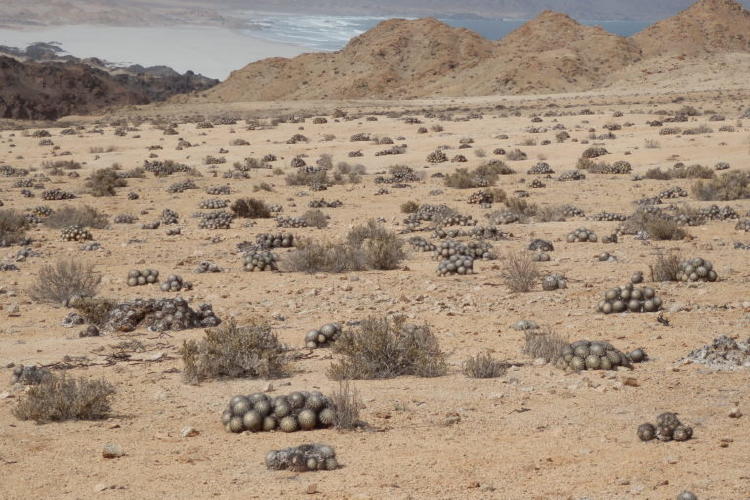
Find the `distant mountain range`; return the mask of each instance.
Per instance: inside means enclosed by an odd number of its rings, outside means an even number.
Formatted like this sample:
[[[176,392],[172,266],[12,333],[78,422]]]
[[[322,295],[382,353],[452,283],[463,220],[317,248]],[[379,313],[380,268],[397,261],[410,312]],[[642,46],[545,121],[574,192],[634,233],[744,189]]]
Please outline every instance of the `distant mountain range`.
[[[531,19],[544,10],[554,10],[581,20],[621,20],[654,21],[673,15],[691,5],[691,0],[464,0],[412,0],[407,2],[400,0],[291,0],[47,0],[36,2],[25,0],[0,0],[0,25],[16,26],[90,24],[129,26],[148,26],[182,24],[217,25],[235,27],[248,26],[248,20],[242,11],[259,11],[301,14],[368,15],[391,17],[437,17],[473,15],[494,18]],[[750,0],[743,0],[744,6],[750,6]]]
[[[638,63],[638,73],[647,74],[663,73],[665,68],[662,58],[671,56],[670,68],[688,58],[714,59],[717,54],[750,53],[750,13],[734,0],[701,0],[675,16],[659,22],[630,38],[621,37],[607,32],[600,28],[582,25],[565,14],[546,11],[499,41],[490,41],[469,30],[451,27],[433,18],[414,20],[392,19],[351,40],[345,48],[337,52],[304,54],[292,59],[272,58],[252,63],[234,73],[224,82],[205,93],[199,99],[219,102],[303,99],[415,98],[419,97],[576,92],[596,89],[613,82],[613,75],[622,74]]]
[[[145,104],[156,101],[162,101],[177,94],[207,90],[220,82],[189,71],[182,75],[166,66],[145,67],[137,65],[120,67],[96,58],[80,59],[63,53],[56,44],[36,43],[24,49],[0,46],[0,118],[23,119],[54,119],[67,114],[92,112],[107,106],[131,104]]]

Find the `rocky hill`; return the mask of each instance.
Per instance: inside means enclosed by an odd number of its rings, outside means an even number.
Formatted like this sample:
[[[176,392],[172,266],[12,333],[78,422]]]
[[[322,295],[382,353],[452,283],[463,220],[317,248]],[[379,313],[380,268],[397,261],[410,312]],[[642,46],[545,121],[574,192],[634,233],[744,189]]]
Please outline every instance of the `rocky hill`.
[[[384,21],[371,30],[351,40],[343,50],[332,53],[304,54],[292,59],[274,58],[253,63],[231,74],[227,80],[208,92],[208,98],[227,101],[295,99],[360,98],[400,98],[423,95],[425,89],[446,78],[458,77],[465,71],[491,56],[495,48],[494,43],[469,30],[451,27],[434,19],[427,18],[413,21],[397,19]]]
[[[10,57],[0,56],[0,118],[52,120],[64,115],[89,113],[113,105],[140,104],[148,103],[149,99],[144,93],[133,90],[116,79],[109,73],[81,63],[45,63],[23,62]]]
[[[640,73],[647,76],[660,73],[661,57],[670,54],[701,57],[707,54],[750,52],[750,14],[738,2],[731,0],[702,0],[674,17],[658,23],[631,38],[616,36],[600,28],[582,25],[567,15],[546,11],[497,42],[489,41],[468,30],[452,28],[434,19],[385,21],[366,33],[354,39],[341,52],[306,54],[293,59],[269,59],[253,63],[235,72],[224,82],[208,92],[207,99],[218,101],[246,101],[292,99],[404,98],[412,97],[574,92],[589,90],[612,84],[612,75],[623,74],[624,69],[637,65]]]
[[[493,56],[468,72],[467,78],[461,78],[461,83],[451,86],[446,84],[446,93],[450,95],[477,95],[561,92],[588,90],[600,86],[611,72],[639,60],[641,56],[639,48],[630,40],[611,34],[600,28],[582,25],[566,15],[549,11],[545,11],[536,18],[503,38],[497,43]]]
[[[670,18],[655,24],[632,37],[634,42],[640,47],[646,57],[670,54],[691,56],[711,53],[750,52],[750,13],[739,3],[733,0],[700,0],[689,8]]]
[[[138,65],[120,67],[96,58],[80,59],[67,54],[56,44],[34,43],[24,49],[0,46],[0,55],[3,59],[0,74],[3,84],[0,93],[2,110],[0,117],[23,119],[53,119],[69,113],[87,113],[114,104],[146,103],[165,100],[175,95],[206,90],[220,82],[189,71],[181,74],[166,66],[145,67]],[[84,81],[76,81],[80,77]]]

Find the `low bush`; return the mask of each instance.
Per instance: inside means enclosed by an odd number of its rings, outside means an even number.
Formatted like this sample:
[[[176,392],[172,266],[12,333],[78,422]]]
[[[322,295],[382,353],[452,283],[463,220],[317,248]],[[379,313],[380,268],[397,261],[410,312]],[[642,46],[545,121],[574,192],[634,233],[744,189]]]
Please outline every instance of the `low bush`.
[[[411,200],[402,204],[400,208],[401,212],[407,214],[415,213],[419,208],[420,204],[412,200]]]
[[[472,378],[496,378],[502,376],[507,372],[508,364],[495,359],[488,353],[484,352],[476,355],[465,360],[462,367],[465,375]]]
[[[286,256],[283,262],[285,268],[289,271],[311,273],[323,272],[338,273],[363,270],[367,268],[364,252],[360,249],[345,243],[317,242],[304,240],[297,243],[296,248]]]
[[[562,357],[563,348],[568,345],[568,341],[558,334],[549,330],[529,330],[525,332],[525,343],[522,352],[530,357],[534,359],[541,358],[550,363],[557,361]]]
[[[39,384],[31,386],[13,410],[13,415],[22,420],[32,420],[38,423],[54,421],[79,420],[95,420],[107,417],[110,411],[110,400],[115,391],[113,386],[104,379],[90,380],[83,378],[74,378],[63,375],[46,378]]]
[[[678,252],[672,252],[665,254],[660,252],[653,263],[649,265],[649,268],[652,281],[660,282],[667,281],[678,281],[678,277],[681,272],[681,266],[682,258]]]
[[[205,338],[198,341],[192,340],[184,341],[180,351],[184,364],[183,377],[186,382],[193,383],[220,378],[278,378],[288,375],[290,361],[287,347],[282,345],[267,323],[257,322],[240,327],[234,322],[227,322],[218,327],[206,330]]]
[[[102,229],[108,227],[108,217],[91,206],[84,205],[75,207],[67,206],[55,211],[55,212],[44,220],[44,224],[51,228],[58,229],[70,226],[78,225],[84,227]]]
[[[342,380],[339,384],[338,390],[333,392],[331,396],[331,401],[335,411],[334,422],[334,427],[338,430],[352,430],[363,425],[359,418],[362,402],[356,389],[350,384],[348,380]]]
[[[718,177],[707,182],[697,181],[691,188],[691,194],[697,199],[703,201],[727,201],[750,198],[750,173],[746,172],[735,171],[725,173]]]
[[[28,223],[23,215],[13,209],[2,209],[0,212],[0,247],[19,243],[24,239],[25,233]]]
[[[334,353],[342,357],[330,366],[328,374],[333,380],[356,379],[384,379],[407,375],[423,377],[434,377],[444,375],[447,370],[445,355],[440,349],[437,337],[432,333],[427,325],[419,326],[405,324],[403,318],[389,319],[385,317],[371,317],[364,320],[357,329],[344,331],[333,346]]]
[[[328,221],[329,217],[323,212],[319,209],[312,209],[306,211],[301,217],[304,222],[310,227],[314,227],[320,229],[324,228],[328,226]]]
[[[114,196],[116,192],[115,188],[127,186],[127,181],[119,176],[115,170],[111,168],[97,169],[88,177],[85,184],[90,194],[96,197],[109,196]]]
[[[230,206],[231,211],[238,217],[245,218],[271,218],[271,212],[264,202],[255,198],[242,198],[234,201]]]
[[[513,293],[523,293],[531,291],[538,280],[540,275],[537,264],[532,258],[531,253],[524,251],[511,252],[506,255],[504,268],[502,276],[506,285]]]
[[[356,249],[360,249],[363,253],[367,267],[371,269],[382,270],[396,270],[405,257],[403,249],[403,243],[394,232],[390,231],[373,219],[369,219],[367,224],[356,226],[350,230],[346,237],[347,243]]]
[[[46,264],[42,266],[36,279],[32,284],[29,290],[30,297],[38,302],[57,303],[67,306],[75,299],[95,296],[102,277],[94,270],[93,265],[73,259],[68,260],[61,260],[53,264]]]

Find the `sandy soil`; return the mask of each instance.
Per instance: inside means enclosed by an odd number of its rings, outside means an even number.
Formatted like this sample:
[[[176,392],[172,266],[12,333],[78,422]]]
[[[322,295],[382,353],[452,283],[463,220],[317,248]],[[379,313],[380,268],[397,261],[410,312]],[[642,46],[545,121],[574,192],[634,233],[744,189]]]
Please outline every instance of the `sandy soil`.
[[[0,198],[7,209],[90,204],[112,216],[123,213],[139,216],[139,222],[92,231],[102,250],[82,253],[79,243],[61,241],[58,231],[41,226],[29,232],[42,255],[19,263],[20,271],[0,273],[0,380],[0,467],[3,498],[395,498],[521,498],[664,499],[689,488],[702,499],[749,498],[750,492],[748,419],[727,416],[735,403],[747,409],[747,371],[717,372],[679,360],[720,334],[747,336],[750,327],[748,252],[732,248],[733,241],[750,242],[750,236],[734,229],[735,221],[715,222],[688,229],[693,239],[683,242],[642,242],[626,236],[616,245],[566,243],[566,233],[584,225],[602,236],[615,230],[619,223],[571,219],[565,222],[507,225],[514,238],[493,244],[497,254],[525,247],[536,236],[554,241],[552,261],[540,267],[569,277],[568,290],[511,294],[501,279],[502,260],[478,262],[476,276],[438,279],[430,254],[410,252],[405,270],[345,274],[243,273],[236,244],[277,228],[272,219],[247,228],[237,219],[229,231],[200,230],[191,215],[208,195],[201,190],[172,195],[164,189],[185,177],[133,179],[112,198],[94,198],[83,191],[85,173],[118,162],[126,169],[142,165],[150,145],[163,145],[158,157],[189,163],[204,173],[194,181],[201,187],[231,183],[231,199],[249,195],[284,205],[284,215],[301,215],[312,198],[341,199],[344,207],[324,210],[332,217],[329,228],[292,230],[298,236],[337,238],[353,225],[376,215],[397,231],[404,228],[399,207],[405,200],[446,204],[483,222],[487,210],[465,203],[472,191],[448,189],[432,174],[481,164],[474,151],[521,147],[530,159],[509,163],[517,172],[498,183],[508,194],[523,188],[539,206],[571,202],[590,215],[603,211],[631,213],[634,201],[676,185],[688,189],[692,181],[632,181],[630,175],[590,175],[581,183],[543,179],[547,188],[531,190],[527,170],[543,157],[557,173],[572,169],[587,144],[554,142],[554,132],[527,134],[531,113],[592,109],[597,114],[548,117],[535,126],[551,127],[560,122],[580,141],[609,122],[632,123],[606,142],[607,161],[628,160],[636,173],[679,161],[709,165],[725,160],[735,169],[747,169],[748,129],[735,121],[747,98],[709,92],[689,94],[686,102],[671,103],[675,95],[598,94],[506,100],[454,100],[396,103],[391,107],[452,107],[457,118],[476,106],[488,109],[501,102],[518,107],[521,116],[502,117],[499,110],[487,112],[482,120],[440,122],[423,118],[424,126],[442,124],[442,133],[417,134],[417,127],[397,118],[298,124],[248,131],[242,122],[205,130],[180,123],[178,136],[165,136],[148,122],[120,138],[106,125],[103,134],[60,135],[60,128],[49,128],[55,145],[85,165],[80,179],[54,177],[44,184],[80,193],[77,200],[46,202],[21,196],[13,178],[0,178]],[[26,291],[42,264],[63,256],[94,262],[105,278],[99,295],[124,299],[164,296],[156,287],[126,287],[127,269],[150,267],[194,281],[195,289],[183,295],[193,303],[210,302],[221,319],[267,317],[283,342],[301,350],[305,331],[327,322],[357,320],[373,314],[404,313],[414,321],[429,322],[449,356],[450,374],[436,379],[401,378],[355,383],[364,401],[362,416],[372,431],[295,433],[227,434],[219,423],[219,414],[232,394],[269,390],[272,395],[316,389],[328,394],[338,386],[324,375],[332,355],[318,349],[297,364],[294,376],[279,381],[233,380],[184,385],[177,350],[183,340],[202,337],[200,329],[159,335],[145,330],[85,339],[60,324],[68,310],[32,302]],[[112,416],[104,421],[37,424],[17,420],[10,412],[24,391],[8,385],[11,363],[68,365],[70,375],[107,378],[117,387]],[[655,283],[672,326],[660,326],[654,314],[601,316],[593,312],[603,290],[626,282],[635,270],[645,271],[659,249],[675,248],[713,261],[722,281],[708,284]],[[631,371],[566,373],[550,366],[538,366],[522,354],[523,333],[510,328],[519,319],[532,319],[572,339],[608,340],[623,351],[643,346],[652,359]],[[368,173],[362,184],[338,186],[304,196],[270,171],[253,172],[251,180],[224,180],[201,162],[207,154],[227,157],[219,173],[246,157],[275,153],[285,173],[293,156],[307,153],[311,162],[324,152],[343,162],[354,149],[362,149]],[[658,130],[645,124],[657,109],[675,109],[685,104],[725,114],[738,131],[694,136],[658,136]],[[333,444],[344,468],[337,471],[300,474],[265,470],[265,452],[306,442]],[[2,131],[0,162],[28,169],[54,159],[52,149],[21,131]],[[693,440],[682,443],[639,442],[635,427],[664,411],[675,411],[696,430]],[[126,110],[127,115],[276,114],[292,105],[267,103],[251,106],[157,107]],[[459,369],[464,358],[485,350],[516,365],[501,379],[468,379]],[[425,181],[377,197],[373,174],[395,164],[407,164],[426,174]],[[462,137],[473,137],[474,149],[462,150],[469,162],[426,167],[425,156],[443,143],[457,148]],[[410,146],[406,155],[374,157],[384,146],[348,142],[358,132],[389,136]],[[140,229],[140,224],[156,220],[164,207],[180,213],[181,236]],[[148,350],[116,363],[106,362],[114,344],[130,338],[143,342]],[[101,448],[109,442],[121,444],[127,455],[118,459],[102,459]],[[201,260],[211,260],[226,270],[219,274],[192,274]],[[552,139],[548,146],[519,146],[523,138]],[[287,145],[285,141],[297,132],[310,137],[308,144]],[[618,262],[597,262],[593,257],[604,250],[616,255]],[[741,215],[750,211],[750,200],[729,202]],[[276,191],[252,193],[259,182],[273,183]],[[330,109],[331,104],[298,103],[299,109]],[[175,151],[179,136],[198,146]],[[197,428],[199,436],[180,438],[184,426]],[[114,146],[115,152],[93,155],[89,148]],[[683,198],[675,201],[698,207],[710,204]],[[661,147],[646,150],[644,140],[656,139]],[[251,146],[229,146],[236,137],[249,141]],[[128,201],[127,192],[139,192],[140,200]],[[335,140],[322,142],[323,134],[335,134]],[[7,314],[18,304],[20,316]]]

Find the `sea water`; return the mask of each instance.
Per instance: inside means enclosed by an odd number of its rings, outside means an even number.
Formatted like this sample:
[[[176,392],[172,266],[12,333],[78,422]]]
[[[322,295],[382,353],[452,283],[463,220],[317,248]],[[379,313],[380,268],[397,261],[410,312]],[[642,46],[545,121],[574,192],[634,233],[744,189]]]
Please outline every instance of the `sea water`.
[[[254,27],[246,32],[271,41],[301,45],[312,50],[325,51],[333,51],[341,49],[352,38],[359,35],[372,28],[387,18],[368,16],[334,16],[279,14],[245,14]],[[451,26],[469,29],[490,40],[498,40],[527,22],[527,20],[517,20],[464,17],[451,17],[440,20]],[[622,36],[630,36],[647,27],[650,23],[631,21],[602,21],[580,20],[583,24],[601,27],[610,32]]]

